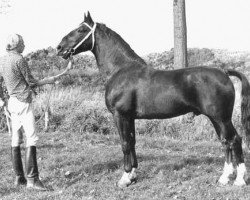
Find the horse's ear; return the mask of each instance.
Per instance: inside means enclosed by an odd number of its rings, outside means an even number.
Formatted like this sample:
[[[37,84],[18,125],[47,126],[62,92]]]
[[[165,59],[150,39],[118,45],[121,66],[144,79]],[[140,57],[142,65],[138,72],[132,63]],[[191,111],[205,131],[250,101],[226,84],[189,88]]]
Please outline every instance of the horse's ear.
[[[93,24],[94,23],[90,14],[89,11],[87,13],[86,22],[90,24]]]
[[[87,17],[86,18],[86,13],[84,13],[84,21],[85,21]]]
[[[90,12],[88,10],[87,13],[87,17],[89,18],[90,17],[91,18]]]

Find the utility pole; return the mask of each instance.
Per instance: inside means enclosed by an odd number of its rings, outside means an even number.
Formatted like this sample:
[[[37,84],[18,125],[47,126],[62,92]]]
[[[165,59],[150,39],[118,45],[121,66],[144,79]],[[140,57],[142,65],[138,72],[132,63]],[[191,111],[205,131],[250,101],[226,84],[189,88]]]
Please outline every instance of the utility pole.
[[[173,4],[174,24],[174,68],[176,69],[188,67],[187,52],[187,32],[186,21],[185,4],[185,0],[173,0]]]

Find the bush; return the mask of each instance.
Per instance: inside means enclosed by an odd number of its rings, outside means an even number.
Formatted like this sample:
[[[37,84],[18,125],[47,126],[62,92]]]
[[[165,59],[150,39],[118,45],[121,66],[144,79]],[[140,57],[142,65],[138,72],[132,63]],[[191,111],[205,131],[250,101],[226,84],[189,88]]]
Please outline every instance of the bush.
[[[191,66],[200,66],[205,64],[203,63],[208,63],[209,61],[213,61],[215,58],[215,56],[212,50],[206,48],[200,49],[195,48],[193,49],[188,49],[188,65]]]

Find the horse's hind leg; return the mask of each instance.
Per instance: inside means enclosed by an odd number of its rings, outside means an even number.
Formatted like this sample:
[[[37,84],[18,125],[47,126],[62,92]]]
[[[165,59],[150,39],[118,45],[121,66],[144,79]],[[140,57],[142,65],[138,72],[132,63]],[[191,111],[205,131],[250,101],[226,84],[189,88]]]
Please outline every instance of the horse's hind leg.
[[[232,150],[230,146],[230,139],[234,137],[229,135],[229,133],[231,133],[231,130],[230,132],[227,124],[222,122],[218,122],[210,118],[214,126],[218,136],[223,146],[225,153],[225,162],[224,166],[223,173],[219,179],[218,182],[223,185],[224,185],[228,184],[229,180],[229,176],[232,175],[234,170],[232,160]]]
[[[237,167],[237,176],[235,181],[234,184],[235,185],[239,186],[246,185],[246,183],[244,179],[244,176],[248,174],[247,173],[246,167],[244,161],[242,146],[242,138],[236,133],[231,144]]]
[[[117,112],[115,112],[114,116],[114,120],[118,130],[120,136],[123,154],[124,154],[124,168],[125,172],[124,172],[122,177],[118,182],[118,186],[122,188],[127,186],[131,184],[136,178],[135,168],[137,168],[137,161],[135,151],[135,136],[134,129],[135,131],[134,124],[134,119],[132,119],[123,115],[122,115]]]
[[[232,148],[233,155],[234,155],[237,168],[237,176],[235,181],[234,184],[235,185],[239,186],[246,185],[246,183],[244,179],[244,177],[247,173],[246,168],[244,161],[244,159],[242,147],[242,138],[239,136],[232,123],[231,120],[227,123],[227,134],[229,139],[228,141],[230,148],[231,150]]]
[[[235,157],[235,159],[237,167],[237,177],[234,184],[237,185],[244,185],[245,183],[244,179],[243,178],[246,173],[246,169],[245,167],[242,149],[240,136],[238,135],[230,119],[226,122],[216,121],[212,119],[211,118],[212,123],[213,123],[217,133],[223,146],[225,150],[225,162],[223,172],[219,180],[219,183],[224,185],[228,184],[229,180],[229,176],[232,174],[234,170],[232,160],[233,154]]]

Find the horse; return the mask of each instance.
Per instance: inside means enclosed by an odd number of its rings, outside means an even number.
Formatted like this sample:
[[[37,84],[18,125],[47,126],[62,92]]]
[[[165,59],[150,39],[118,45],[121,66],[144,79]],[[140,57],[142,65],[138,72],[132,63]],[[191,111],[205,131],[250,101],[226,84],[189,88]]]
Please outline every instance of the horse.
[[[174,70],[157,70],[147,65],[145,61],[132,50],[128,43],[124,41],[120,35],[103,24],[94,22],[89,12],[84,17],[84,21],[76,28],[63,37],[57,48],[57,54],[65,59],[82,52],[91,51],[94,55],[99,69],[103,71],[107,76],[107,82],[105,88],[105,102],[108,109],[112,114],[120,137],[122,150],[124,157],[124,172],[117,184],[121,188],[126,187],[133,183],[137,180],[136,170],[138,165],[135,147],[136,142],[135,133],[135,119],[164,119],[179,116],[191,112],[197,115],[203,114],[210,119],[221,142],[224,148],[225,154],[225,160],[223,172],[218,181],[219,184],[226,185],[229,183],[229,176],[234,173],[233,156],[235,159],[237,174],[234,185],[241,186],[246,184],[244,177],[247,173],[246,167],[244,161],[242,146],[242,138],[238,134],[232,123],[232,115],[235,98],[235,90],[232,82],[228,76],[233,76],[238,77],[242,83],[242,101],[241,106],[242,118],[242,122],[245,132],[247,145],[249,145],[250,137],[250,85],[245,75],[233,69],[223,70],[206,66],[198,67],[191,67]]]

